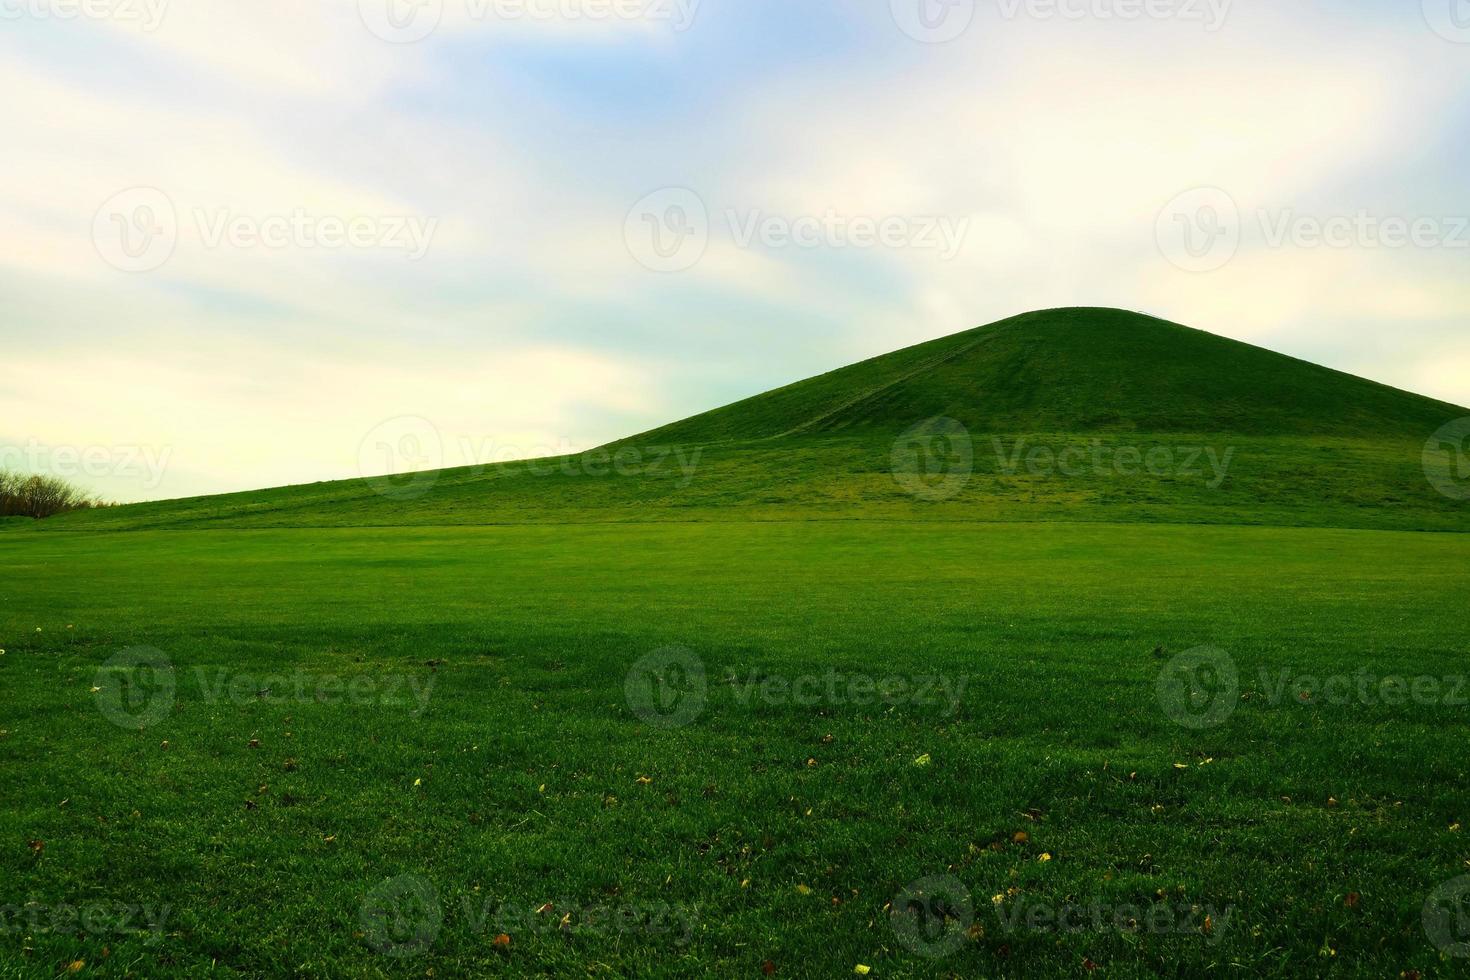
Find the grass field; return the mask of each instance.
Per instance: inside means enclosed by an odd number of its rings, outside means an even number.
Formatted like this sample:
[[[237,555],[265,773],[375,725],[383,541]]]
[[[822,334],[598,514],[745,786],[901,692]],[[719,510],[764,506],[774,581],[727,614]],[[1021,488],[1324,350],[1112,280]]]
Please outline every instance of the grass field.
[[[1249,975],[1453,975],[1421,921],[1433,890],[1470,870],[1464,745],[1468,733],[1463,599],[1470,584],[1470,537],[1373,531],[1106,525],[900,524],[870,523],[223,531],[0,536],[4,772],[3,900],[11,910],[0,972],[44,976],[80,959],[88,972],[352,975],[727,975],[834,976],[868,965],[876,976],[1194,975],[1207,968]],[[1239,691],[1220,723],[1158,688],[1174,656],[1208,644],[1238,665]],[[122,690],[98,667],[123,648],[160,650],[175,685],[171,711],[149,716],[167,687]],[[934,876],[970,895],[943,899],[956,941],[890,911],[907,884]],[[697,658],[706,678],[670,676],[672,696],[648,703],[628,675],[645,656],[673,645]],[[1394,677],[1440,679],[1401,700],[1377,685]],[[68,908],[93,909],[96,929],[48,925]],[[1324,679],[1372,677],[1362,698]]]
[[[1470,945],[1470,794],[1468,790],[1470,499],[1462,409],[1131,313],[1072,309],[1029,315],[859,364],[573,458],[393,475],[92,511],[0,527],[0,976],[1039,976],[1465,976]],[[363,446],[399,450],[373,433]]]

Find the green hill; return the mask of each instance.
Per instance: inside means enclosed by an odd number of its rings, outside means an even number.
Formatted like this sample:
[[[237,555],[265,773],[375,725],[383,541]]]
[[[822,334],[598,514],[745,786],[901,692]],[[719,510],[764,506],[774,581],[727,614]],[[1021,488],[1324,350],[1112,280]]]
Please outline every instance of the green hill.
[[[1461,409],[1249,345],[1141,314],[1111,309],[1082,308],[1033,312],[865,361],[657,429],[633,440],[696,444],[834,434],[899,432],[921,419],[944,416],[960,420],[973,430],[999,432],[1185,432],[1254,435],[1328,435],[1355,438],[1397,436],[1422,439],[1446,420],[1467,414]]]
[[[565,459],[459,468],[404,480],[355,480],[121,507],[44,521],[44,529],[116,529],[213,525],[241,527],[469,524],[497,523],[852,519],[1154,521],[1470,530],[1470,507],[1435,490],[1424,474],[1423,449],[1431,433],[1470,411],[1142,314],[1106,309],[1065,309],[1029,313],[862,362]]]

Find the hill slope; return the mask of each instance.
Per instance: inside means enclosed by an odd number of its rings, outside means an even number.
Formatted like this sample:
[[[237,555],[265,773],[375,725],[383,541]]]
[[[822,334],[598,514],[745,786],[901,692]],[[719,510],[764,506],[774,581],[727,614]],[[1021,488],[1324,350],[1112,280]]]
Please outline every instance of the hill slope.
[[[630,440],[694,444],[842,433],[898,433],[918,420],[942,415],[960,420],[973,430],[999,432],[1204,432],[1249,435],[1329,435],[1362,438],[1401,435],[1423,437],[1447,419],[1466,414],[1455,407],[1249,345],[1137,313],[1111,309],[1079,308],[1029,313],[865,361],[666,426]]]
[[[1141,314],[1105,309],[1067,309],[1030,313],[862,362],[572,457],[454,469],[403,479],[355,480],[138,505],[69,515],[38,525],[47,530],[220,526],[238,527],[819,519],[1156,521],[1470,530],[1470,507],[1435,490],[1424,473],[1423,449],[1432,432],[1470,411]],[[909,438],[942,417],[946,436]]]

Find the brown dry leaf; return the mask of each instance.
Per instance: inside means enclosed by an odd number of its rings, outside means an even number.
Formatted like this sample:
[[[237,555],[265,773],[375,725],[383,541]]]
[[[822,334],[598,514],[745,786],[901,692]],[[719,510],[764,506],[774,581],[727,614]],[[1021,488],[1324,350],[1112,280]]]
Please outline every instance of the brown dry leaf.
[[[499,948],[508,949],[511,944],[511,937],[507,934],[502,933],[496,936],[493,941],[493,945]]]
[[[1360,893],[1354,892],[1350,892],[1345,896],[1344,903],[1347,908],[1357,908],[1361,901],[1361,897]]]
[[[38,855],[43,852],[45,846],[45,842],[40,840],[30,840],[28,843],[28,847],[33,853]]]
[[[768,959],[762,962],[761,969],[762,973],[766,976],[773,976],[776,972],[776,967],[773,961]]]
[[[79,959],[71,962],[66,967],[66,972],[71,973],[79,973],[85,966],[85,961]]]
[[[1024,831],[1018,831],[1012,836],[1013,843],[1020,844],[1028,843],[1030,839],[1028,833]]]

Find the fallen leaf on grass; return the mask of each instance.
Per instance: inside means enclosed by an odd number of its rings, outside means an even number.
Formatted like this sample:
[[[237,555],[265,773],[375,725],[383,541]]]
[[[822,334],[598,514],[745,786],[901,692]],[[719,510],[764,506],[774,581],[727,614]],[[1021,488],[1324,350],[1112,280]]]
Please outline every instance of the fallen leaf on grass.
[[[496,936],[493,942],[493,946],[504,949],[508,949],[511,944],[511,937],[507,934],[502,933]]]
[[[913,764],[917,767],[927,767],[932,761],[930,754],[926,753],[915,759]]]
[[[29,849],[35,854],[39,855],[45,849],[45,842],[40,840],[29,840],[28,845]]]

